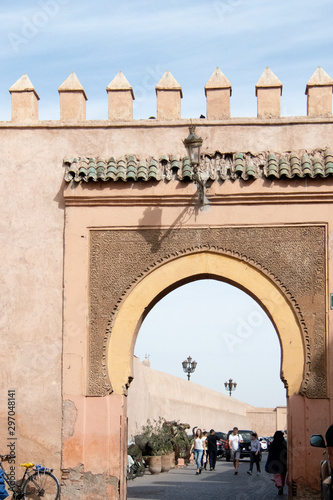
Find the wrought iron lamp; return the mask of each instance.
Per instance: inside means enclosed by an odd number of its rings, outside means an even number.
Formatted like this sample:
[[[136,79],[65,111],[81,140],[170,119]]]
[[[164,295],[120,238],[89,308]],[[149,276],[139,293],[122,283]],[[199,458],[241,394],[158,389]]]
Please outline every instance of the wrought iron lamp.
[[[190,374],[194,372],[196,368],[197,364],[197,362],[192,360],[191,356],[190,355],[187,359],[182,362],[183,370],[186,374],[187,373],[188,380],[190,380]]]
[[[191,164],[193,174],[192,177],[197,186],[198,191],[199,195],[200,203],[202,207],[208,203],[208,201],[205,195],[205,186],[208,179],[208,172],[200,172],[199,168],[201,157],[201,147],[203,142],[202,138],[197,136],[195,132],[195,126],[189,126],[189,134],[187,138],[183,141],[188,153]]]
[[[229,391],[229,396],[231,396],[232,392],[236,389],[237,385],[237,383],[232,381],[234,380],[230,378],[229,381],[224,383],[225,387],[225,389]]]

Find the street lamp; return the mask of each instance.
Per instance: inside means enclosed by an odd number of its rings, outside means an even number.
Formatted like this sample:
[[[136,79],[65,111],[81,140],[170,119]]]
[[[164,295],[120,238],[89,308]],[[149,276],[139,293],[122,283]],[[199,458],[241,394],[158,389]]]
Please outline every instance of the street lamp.
[[[229,396],[231,396],[232,390],[233,392],[236,388],[237,386],[237,383],[232,381],[234,380],[230,378],[229,381],[224,383],[225,387],[225,389],[229,391]]]
[[[193,125],[189,127],[189,133],[188,137],[184,140],[184,144],[188,151],[190,161],[192,166],[194,167],[198,167],[201,158],[200,153],[201,147],[203,142],[202,138],[197,136],[195,132],[195,125],[194,127]]]
[[[192,169],[192,177],[197,186],[198,191],[199,195],[200,203],[202,207],[208,203],[208,201],[205,195],[205,186],[209,176],[209,172],[205,171],[200,172],[199,168],[201,157],[200,153],[203,140],[202,138],[197,136],[195,132],[195,126],[189,126],[189,134],[187,138],[183,142],[187,150],[191,165]]]
[[[182,362],[183,370],[186,374],[187,372],[188,380],[190,380],[190,374],[194,372],[196,368],[197,364],[197,362],[196,361],[192,361],[192,358],[189,356],[187,359]]]

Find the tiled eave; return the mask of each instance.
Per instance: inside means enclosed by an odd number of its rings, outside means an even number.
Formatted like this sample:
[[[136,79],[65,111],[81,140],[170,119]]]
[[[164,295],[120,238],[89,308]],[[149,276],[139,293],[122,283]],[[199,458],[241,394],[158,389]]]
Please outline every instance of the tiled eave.
[[[199,169],[199,175],[206,180],[234,181],[239,178],[245,181],[263,178],[275,179],[312,178],[325,178],[333,175],[333,153],[329,150],[317,150],[312,152],[285,153],[281,154],[267,152],[254,155],[250,153],[217,153],[210,155],[206,154],[202,159]],[[165,155],[161,157],[139,158],[133,155],[128,155],[118,158],[96,158],[81,156],[64,159],[65,173],[64,178],[66,182],[82,183],[105,182],[114,182],[181,181],[193,182],[193,171],[188,157],[180,157],[169,155]]]

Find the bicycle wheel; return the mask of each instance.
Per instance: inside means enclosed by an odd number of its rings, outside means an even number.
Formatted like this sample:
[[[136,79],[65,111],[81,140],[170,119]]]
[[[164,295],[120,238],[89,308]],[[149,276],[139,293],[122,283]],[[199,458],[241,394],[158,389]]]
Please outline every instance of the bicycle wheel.
[[[51,472],[47,471],[37,471],[32,475],[28,478],[23,487],[24,500],[39,500],[42,498],[45,500],[58,500],[60,492],[60,488],[58,480]]]

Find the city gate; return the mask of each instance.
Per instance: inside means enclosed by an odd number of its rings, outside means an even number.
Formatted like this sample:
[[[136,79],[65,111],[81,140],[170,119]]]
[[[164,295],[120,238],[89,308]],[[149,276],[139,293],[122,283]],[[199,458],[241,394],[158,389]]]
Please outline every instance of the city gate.
[[[63,498],[70,499],[79,486],[82,499],[126,499],[125,465],[127,444],[126,415],[127,391],[133,377],[132,360],[136,338],[143,320],[153,306],[170,291],[190,281],[209,278],[225,281],[240,288],[252,296],[270,317],[281,344],[281,378],[287,390],[289,495],[301,498],[316,498],[318,487],[318,468],[321,452],[310,448],[309,439],[311,434],[325,431],[331,421],[331,382],[329,317],[330,247],[333,193],[332,189],[333,155],[330,149],[332,117],[279,118],[273,110],[254,119],[208,119],[185,120],[173,114],[182,90],[165,87],[166,101],[158,101],[159,120],[121,121],[96,134],[95,155],[88,156],[84,153],[65,158],[65,247],[64,290],[63,426],[62,466],[64,477]],[[198,163],[189,157],[186,146],[190,136],[202,139],[201,155]]]

